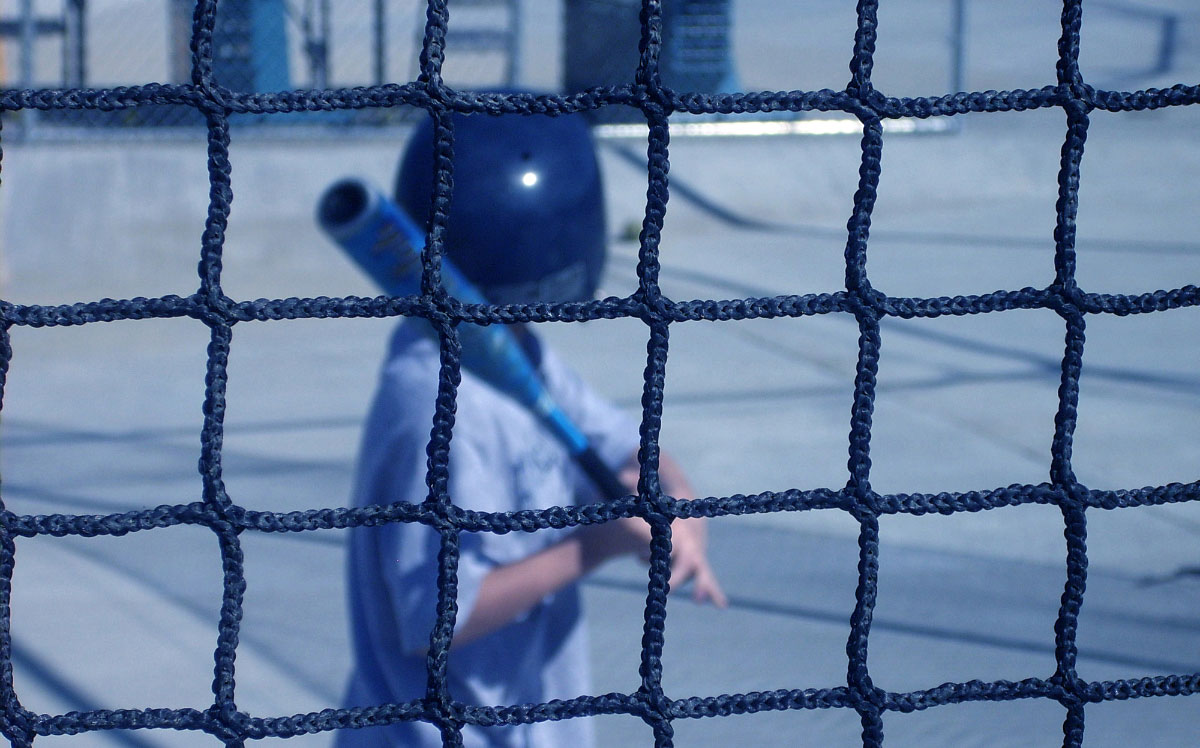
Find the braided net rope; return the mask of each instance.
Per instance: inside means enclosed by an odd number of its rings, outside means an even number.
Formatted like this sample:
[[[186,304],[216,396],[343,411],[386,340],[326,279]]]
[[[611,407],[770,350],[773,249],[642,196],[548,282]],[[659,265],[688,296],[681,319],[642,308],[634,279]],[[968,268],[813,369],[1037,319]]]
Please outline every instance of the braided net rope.
[[[233,747],[250,740],[422,719],[440,726],[446,745],[461,745],[460,726],[514,724],[601,714],[635,714],[652,728],[656,747],[672,746],[673,720],[773,710],[843,708],[860,714],[863,746],[883,745],[885,715],[962,702],[1049,698],[1065,708],[1064,746],[1082,745],[1087,706],[1101,701],[1197,693],[1200,673],[1090,683],[1077,676],[1076,629],[1084,594],[1088,557],[1085,543],[1087,510],[1162,504],[1200,499],[1200,482],[1115,491],[1090,490],[1075,480],[1071,457],[1088,314],[1139,314],[1200,305],[1200,290],[1194,286],[1137,295],[1089,294],[1075,283],[1075,225],[1080,168],[1091,110],[1141,110],[1200,103],[1197,85],[1123,92],[1097,90],[1083,82],[1079,67],[1082,0],[1064,2],[1056,84],[1039,89],[962,93],[930,98],[890,98],[871,87],[877,3],[860,0],[849,84],[842,90],[707,95],[672,91],[659,84],[662,0],[644,0],[639,64],[630,84],[553,96],[478,94],[450,90],[440,78],[448,20],[446,0],[430,0],[419,79],[405,85],[247,95],[221,87],[212,74],[215,0],[198,0],[194,13],[192,83],[97,90],[30,90],[0,92],[0,110],[121,109],[167,104],[191,107],[203,114],[207,126],[210,203],[200,248],[199,289],[194,295],[95,301],[61,306],[1,305],[0,374],[8,374],[10,326],[78,325],[111,320],[192,317],[210,328],[200,464],[202,501],[113,515],[0,516],[0,730],[15,747],[31,746],[36,737],[109,729],[164,728],[204,731]],[[244,510],[226,493],[222,478],[223,418],[232,327],[248,320],[401,316],[424,316],[436,327],[441,341],[440,387],[429,445],[428,498],[424,503],[279,513]],[[235,301],[221,291],[222,246],[231,202],[229,121],[232,115],[400,106],[422,107],[435,120],[438,173],[420,296]],[[580,303],[503,307],[462,304],[442,290],[439,271],[453,165],[451,112],[545,116],[625,105],[640,110],[649,126],[647,206],[640,237],[637,291],[627,297]],[[205,526],[220,539],[224,582],[210,709],[99,710],[51,716],[25,710],[14,690],[9,606],[16,537],[121,534],[183,524]],[[241,534],[248,532],[288,533],[420,521],[442,534],[437,622],[430,640],[427,694],[413,702],[276,717],[250,716],[235,707],[234,669],[245,585]],[[641,429],[639,494],[603,504],[501,514],[467,512],[449,503],[446,477],[461,350],[455,326],[465,324],[640,318],[649,328]],[[668,195],[668,120],[671,114],[781,112],[846,112],[862,121],[861,162],[845,250],[845,289],[830,293],[732,300],[673,301],[659,291],[659,243]],[[841,686],[674,699],[663,692],[662,663],[672,518],[820,509],[844,509],[860,523],[857,600],[849,623],[847,680]],[[677,322],[836,314],[854,315],[861,333],[849,433],[848,481],[843,489],[801,490],[679,501],[663,494],[658,479],[659,443],[669,328]],[[640,668],[638,690],[548,703],[483,707],[456,703],[446,681],[447,655],[456,614],[456,572],[460,534],[570,527],[630,516],[644,516],[653,530]],[[880,171],[884,120],[1047,108],[1063,108],[1069,123],[1061,151],[1053,281],[1049,286],[949,298],[896,298],[872,289],[866,270],[868,234]],[[880,515],[970,512],[1031,503],[1056,505],[1063,514],[1068,573],[1054,630],[1057,669],[1048,679],[951,683],[899,694],[874,687],[866,657],[875,603]],[[925,318],[1016,310],[1053,309],[1065,324],[1065,338],[1049,482],[964,493],[878,495],[870,486],[871,431],[882,317]]]

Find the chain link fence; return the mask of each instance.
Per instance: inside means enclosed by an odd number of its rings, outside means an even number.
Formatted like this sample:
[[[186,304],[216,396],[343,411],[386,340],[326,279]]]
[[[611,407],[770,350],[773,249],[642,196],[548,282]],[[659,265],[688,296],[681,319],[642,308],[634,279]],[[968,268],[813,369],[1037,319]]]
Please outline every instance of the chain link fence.
[[[238,92],[339,88],[409,82],[417,77],[427,3],[422,0],[221,0],[215,32],[214,67],[219,85]],[[529,88],[557,93],[633,82],[642,0],[451,0],[444,80],[458,89]],[[195,0],[11,0],[0,4],[0,87],[11,89],[52,88],[109,88],[150,83],[185,84],[192,78],[189,33]],[[831,41],[844,38],[842,16],[853,11],[852,3],[807,1],[804,27],[758,29],[759,38],[744,38],[744,21],[757,18],[774,0],[672,0],[663,4],[664,35],[661,69],[663,83],[678,91],[772,90],[779,85],[819,88],[842,85],[849,52]],[[891,12],[931,19],[917,38],[888,40],[898,70],[913,80],[912,94],[967,90],[976,82],[968,80],[970,0],[899,0],[886,6]],[[15,113],[12,134],[50,132],[91,138],[136,127],[147,133],[200,124],[200,114],[190,107],[145,105],[117,112],[71,110]],[[1124,18],[1123,28],[1154,37],[1150,57],[1122,67],[1136,78],[1169,70],[1178,44],[1174,14],[1123,1],[1095,3],[1093,14]],[[398,108],[233,117],[238,125],[378,126],[407,121],[415,112]],[[613,106],[604,117],[641,123],[640,112]],[[837,69],[810,82],[810,70]]]
[[[214,36],[214,69],[220,85],[233,91],[250,92],[353,87],[412,80],[417,75],[426,4],[416,0],[222,0]],[[153,82],[175,84],[191,82],[190,31],[195,0],[20,0],[0,8],[7,12],[0,19],[0,85],[4,88],[109,88]],[[446,67],[446,82],[466,88],[512,86],[518,81],[519,0],[472,0],[455,4],[455,28]],[[71,125],[106,128],[131,126],[163,127],[199,125],[199,113],[188,107],[144,106],[118,113],[61,110],[37,113],[38,126]],[[353,120],[366,123],[405,119],[404,111],[343,113],[340,117],[299,115],[275,121]]]

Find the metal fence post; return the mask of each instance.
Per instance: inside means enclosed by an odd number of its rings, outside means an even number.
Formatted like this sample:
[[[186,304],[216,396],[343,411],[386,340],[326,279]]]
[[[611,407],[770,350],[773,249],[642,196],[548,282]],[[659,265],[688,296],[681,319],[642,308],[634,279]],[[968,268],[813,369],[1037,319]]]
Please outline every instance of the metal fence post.
[[[64,28],[63,51],[64,86],[81,88],[85,86],[87,78],[86,61],[86,0],[67,0],[64,12]]]
[[[386,0],[374,0],[374,81],[375,85],[381,85],[385,82],[387,74],[386,35]]]
[[[34,77],[34,62],[33,58],[37,32],[33,0],[20,0],[21,44],[19,88],[32,89]]]
[[[952,60],[951,64],[950,93],[965,92],[965,43],[966,39],[965,28],[966,0],[952,0],[952,9],[950,39]]]

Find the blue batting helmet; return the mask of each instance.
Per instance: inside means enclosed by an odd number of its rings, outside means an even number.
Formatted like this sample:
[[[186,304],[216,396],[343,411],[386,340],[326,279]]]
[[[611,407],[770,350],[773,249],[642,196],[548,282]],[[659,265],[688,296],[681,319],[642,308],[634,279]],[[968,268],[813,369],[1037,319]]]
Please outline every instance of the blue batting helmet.
[[[606,256],[604,202],[599,169],[590,132],[581,116],[454,114],[453,184],[444,245],[448,257],[494,304],[575,301],[593,298]],[[402,158],[396,182],[395,201],[423,226],[431,209],[434,139],[432,122],[426,118],[415,128]]]

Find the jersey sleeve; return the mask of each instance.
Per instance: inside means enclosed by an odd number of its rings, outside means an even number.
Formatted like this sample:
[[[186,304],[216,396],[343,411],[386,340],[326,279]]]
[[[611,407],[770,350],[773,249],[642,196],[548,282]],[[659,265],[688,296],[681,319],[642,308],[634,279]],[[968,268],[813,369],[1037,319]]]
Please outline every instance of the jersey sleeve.
[[[422,523],[403,523],[388,526],[393,561],[387,561],[387,577],[402,645],[407,652],[412,653],[428,646],[430,633],[436,622],[439,568],[443,539],[436,529]],[[477,444],[456,434],[452,440],[448,491],[452,501],[476,510],[499,511],[503,509],[504,479]],[[458,534],[458,554],[456,586],[457,615],[456,628],[461,627],[471,615],[483,581],[492,570],[503,562],[503,538],[492,533],[462,532]],[[424,489],[424,460],[422,460],[420,488]],[[403,476],[396,477],[403,482],[409,482]],[[416,501],[425,499],[423,493]]]

